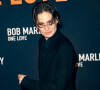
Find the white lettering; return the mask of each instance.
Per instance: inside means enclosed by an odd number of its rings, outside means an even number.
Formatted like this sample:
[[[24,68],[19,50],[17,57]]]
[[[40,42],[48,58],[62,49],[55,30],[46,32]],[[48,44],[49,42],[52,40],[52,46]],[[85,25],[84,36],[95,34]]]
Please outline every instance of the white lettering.
[[[12,37],[8,37],[8,41],[16,41],[16,40],[15,36],[10,36]]]
[[[8,36],[15,35],[20,35],[21,34],[20,29],[21,28],[7,28],[7,34]]]
[[[27,28],[23,27],[23,35],[27,35],[34,34],[39,34],[41,33],[37,31],[39,30],[35,27],[25,27]]]
[[[3,63],[4,57],[0,57],[1,65],[3,65]]]
[[[95,61],[99,61],[100,59],[97,59],[97,54],[95,52]]]
[[[91,53],[89,54],[79,54],[79,61],[100,61],[100,53],[96,54],[98,53]]]
[[[84,61],[88,61],[87,60],[89,61],[89,56],[90,55],[86,54],[86,57]]]
[[[79,61],[84,60],[84,56],[85,57],[83,53],[83,55],[79,54]]]
[[[94,62],[94,54],[92,53],[90,53],[90,61],[92,61],[93,60]]]
[[[77,63],[78,67],[83,67],[83,62],[79,62]]]
[[[17,41],[26,40],[27,40],[27,36],[17,36]]]

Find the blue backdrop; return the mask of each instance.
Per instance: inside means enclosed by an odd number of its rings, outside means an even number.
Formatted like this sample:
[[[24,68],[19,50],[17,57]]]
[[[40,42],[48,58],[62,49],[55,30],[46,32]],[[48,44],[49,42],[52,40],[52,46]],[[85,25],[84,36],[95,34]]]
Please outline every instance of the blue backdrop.
[[[41,36],[35,26],[32,19],[32,8],[36,2],[41,1],[43,0],[36,0],[34,3],[30,4],[22,0],[22,4],[15,5],[11,5],[11,1],[9,0],[0,0],[2,3],[2,5],[0,5],[0,90],[20,90],[20,85],[19,87],[17,76],[19,73],[28,75],[31,78],[38,79],[38,41]],[[77,90],[100,90],[100,80],[99,75],[100,77],[100,70],[99,72],[100,66],[100,26],[99,28],[100,20],[100,1],[98,0],[71,0],[67,1],[57,2],[54,0],[51,1],[56,5],[60,14],[61,20],[63,24],[63,28],[61,28],[61,32],[67,37],[69,38],[74,46],[77,53],[78,58],[79,58],[77,75],[76,84]]]

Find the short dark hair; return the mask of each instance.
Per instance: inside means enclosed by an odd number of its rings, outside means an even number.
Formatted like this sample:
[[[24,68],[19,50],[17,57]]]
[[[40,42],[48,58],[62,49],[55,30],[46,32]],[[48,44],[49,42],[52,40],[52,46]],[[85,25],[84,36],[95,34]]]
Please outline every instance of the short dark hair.
[[[58,18],[59,22],[58,24],[60,24],[60,17],[56,7],[49,1],[45,1],[43,2],[44,1],[36,3],[32,10],[32,15],[35,25],[37,21],[37,15],[43,12],[43,11],[50,12],[52,14],[53,18],[54,19]]]

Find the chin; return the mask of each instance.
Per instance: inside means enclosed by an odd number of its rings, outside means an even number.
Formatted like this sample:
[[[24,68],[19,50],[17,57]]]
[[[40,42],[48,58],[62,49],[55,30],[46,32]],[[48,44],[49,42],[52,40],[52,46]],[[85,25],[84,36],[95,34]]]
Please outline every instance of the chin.
[[[44,37],[49,38],[53,36],[54,35],[47,35]]]

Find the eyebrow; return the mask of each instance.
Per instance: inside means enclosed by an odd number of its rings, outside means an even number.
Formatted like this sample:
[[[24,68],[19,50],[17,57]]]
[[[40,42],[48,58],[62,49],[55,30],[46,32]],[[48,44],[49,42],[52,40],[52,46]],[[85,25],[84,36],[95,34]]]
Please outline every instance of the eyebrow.
[[[37,21],[37,23],[38,23],[45,24],[42,22]],[[49,20],[46,22],[49,22],[53,20],[53,19]]]

